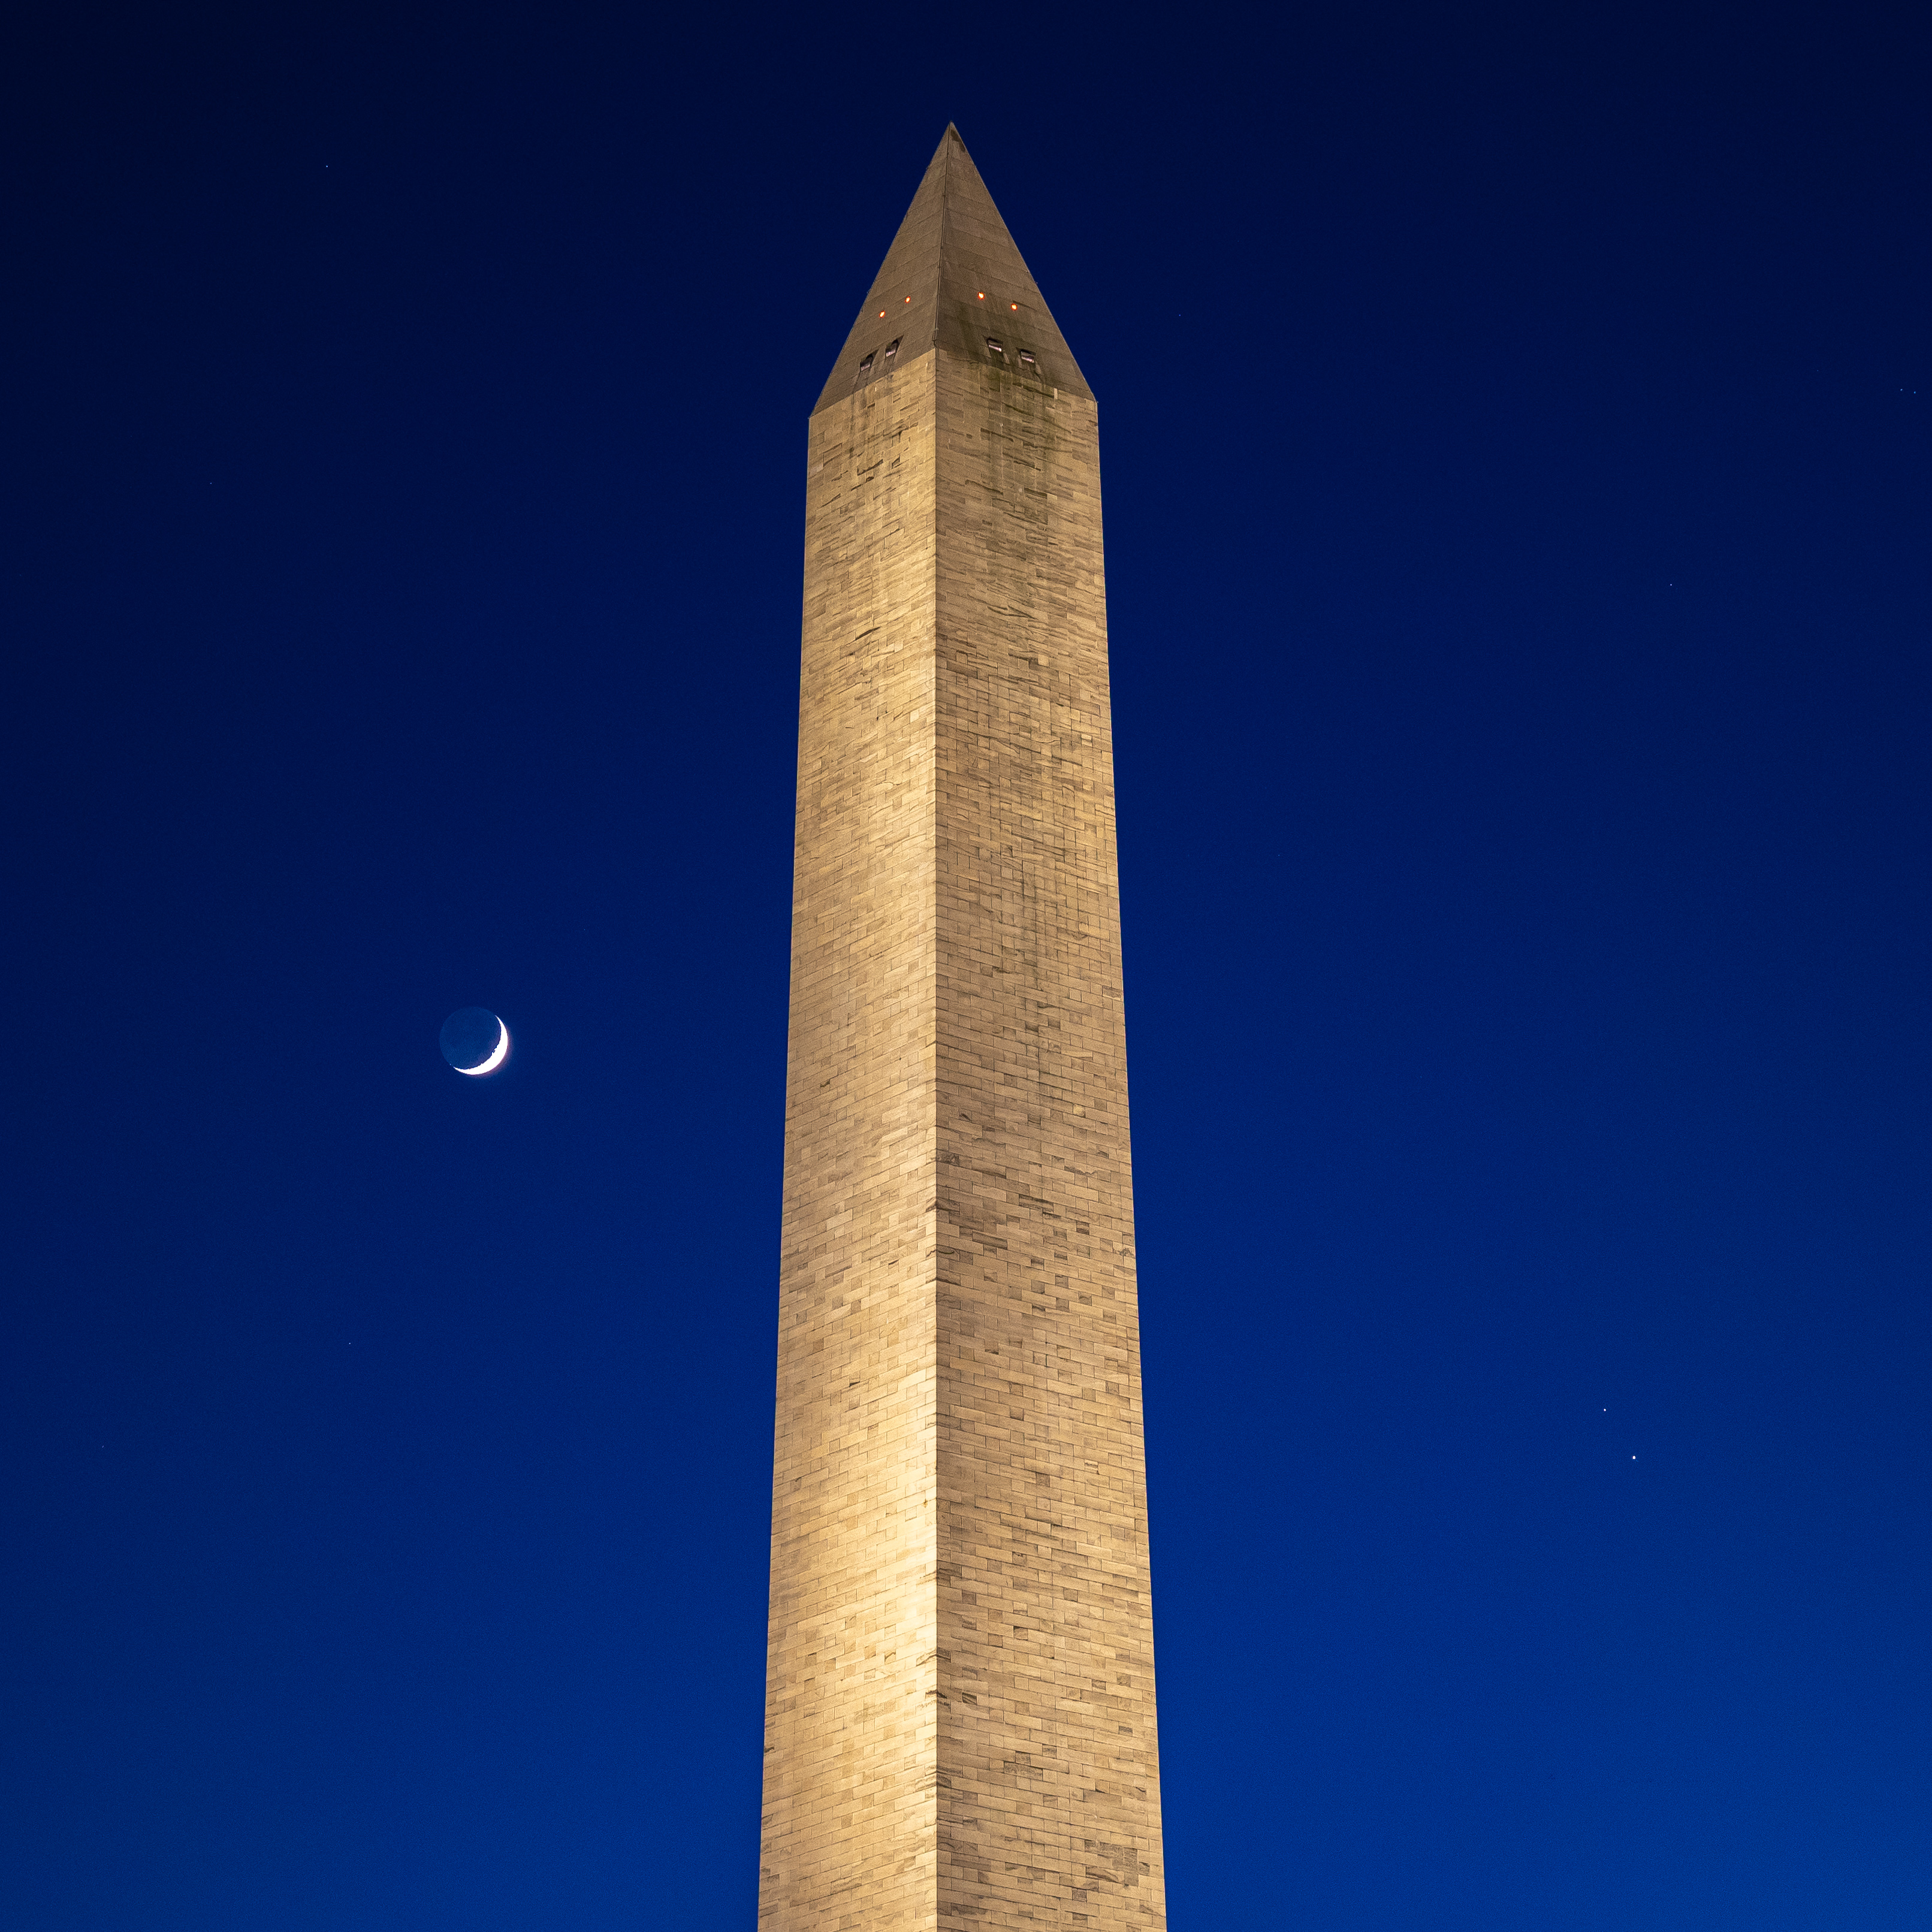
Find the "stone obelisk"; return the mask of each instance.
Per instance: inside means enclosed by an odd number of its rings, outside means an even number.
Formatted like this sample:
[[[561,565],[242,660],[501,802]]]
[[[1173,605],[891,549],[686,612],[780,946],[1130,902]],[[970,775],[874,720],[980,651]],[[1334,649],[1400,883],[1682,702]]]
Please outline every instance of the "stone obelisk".
[[[1096,401],[955,129],[949,126],[818,400],[809,430],[760,1917],[761,1932],[910,1932],[924,1928],[1165,1927]]]

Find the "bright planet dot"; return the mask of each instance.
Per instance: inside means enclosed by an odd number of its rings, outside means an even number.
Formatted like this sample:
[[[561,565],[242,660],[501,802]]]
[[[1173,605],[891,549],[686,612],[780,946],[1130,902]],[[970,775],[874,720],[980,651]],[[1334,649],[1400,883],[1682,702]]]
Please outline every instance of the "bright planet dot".
[[[444,1058],[453,1070],[467,1075],[482,1076],[496,1071],[507,1055],[510,1042],[507,1028],[497,1015],[487,1009],[472,1006],[458,1010],[450,1016],[440,1030],[440,1042]]]

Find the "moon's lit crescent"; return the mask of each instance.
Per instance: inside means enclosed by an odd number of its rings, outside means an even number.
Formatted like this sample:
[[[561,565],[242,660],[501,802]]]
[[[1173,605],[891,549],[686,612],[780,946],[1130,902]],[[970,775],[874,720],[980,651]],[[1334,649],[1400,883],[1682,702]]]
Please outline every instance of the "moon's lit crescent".
[[[503,1063],[509,1048],[510,1039],[506,1024],[496,1016],[500,1030],[500,1039],[487,1058],[476,1066],[454,1070],[469,1076],[478,1076],[492,1072]]]

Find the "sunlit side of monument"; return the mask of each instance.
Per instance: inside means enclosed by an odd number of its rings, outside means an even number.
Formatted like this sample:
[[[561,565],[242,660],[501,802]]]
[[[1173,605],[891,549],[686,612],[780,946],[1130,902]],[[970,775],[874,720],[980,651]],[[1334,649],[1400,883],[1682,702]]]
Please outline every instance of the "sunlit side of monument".
[[[770,1932],[885,1932],[885,1928],[1165,1926],[1096,403],[956,130],[948,128],[810,419],[760,1924]]]

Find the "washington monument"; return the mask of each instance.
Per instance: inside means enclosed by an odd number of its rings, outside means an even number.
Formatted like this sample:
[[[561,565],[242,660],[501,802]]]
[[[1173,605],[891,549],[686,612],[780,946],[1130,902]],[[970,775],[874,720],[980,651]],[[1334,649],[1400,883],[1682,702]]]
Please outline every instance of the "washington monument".
[[[824,388],[809,425],[760,1910],[760,1932],[914,1932],[916,1928],[1166,1927],[1096,401],[956,130],[948,128]]]

